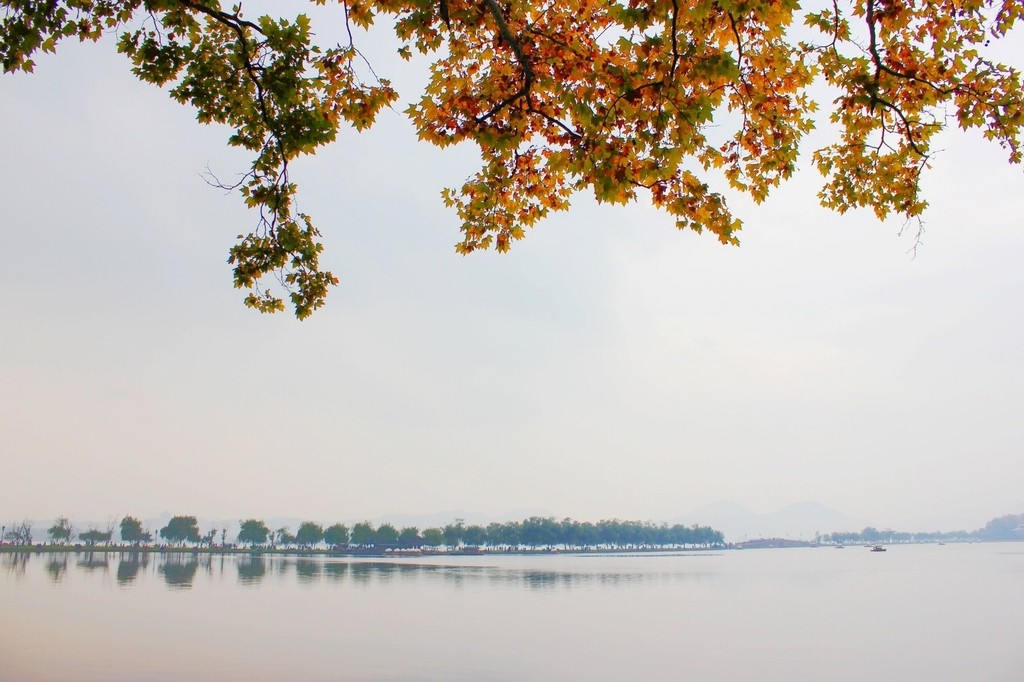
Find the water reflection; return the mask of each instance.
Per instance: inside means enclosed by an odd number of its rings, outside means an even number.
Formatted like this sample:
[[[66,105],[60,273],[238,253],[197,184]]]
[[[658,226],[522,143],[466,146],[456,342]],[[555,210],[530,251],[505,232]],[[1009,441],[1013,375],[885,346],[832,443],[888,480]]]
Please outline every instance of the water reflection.
[[[57,583],[61,582],[67,570],[68,566],[67,555],[63,555],[58,558],[52,558],[47,562],[46,569],[52,582]]]
[[[140,569],[148,567],[148,562],[149,554],[144,552],[132,552],[126,555],[122,555],[118,564],[116,578],[119,585],[125,586],[130,584],[135,581],[139,573]]]
[[[239,559],[236,564],[238,577],[238,582],[243,585],[255,585],[262,581],[267,571],[266,561],[262,557],[253,556]]]
[[[348,572],[349,563],[333,562],[324,564],[324,573],[328,580],[335,582],[343,582]]]
[[[89,551],[81,555],[76,563],[77,567],[87,572],[98,571],[106,572],[109,568],[109,556],[105,553],[98,553]]]
[[[293,580],[300,585],[314,585],[323,582],[336,586],[350,585],[358,587],[385,586],[423,581],[457,590],[477,586],[514,589],[543,590],[636,585],[699,579],[712,574],[679,569],[675,571],[597,570],[591,565],[589,570],[542,570],[526,567],[516,568],[505,565],[420,563],[405,561],[376,561],[270,555],[216,555],[194,552],[153,552],[132,551],[115,553],[93,552],[43,553],[42,567],[52,583],[61,583],[71,570],[86,573],[114,571],[118,585],[124,587],[133,586],[144,579],[151,564],[168,589],[188,590],[199,580],[234,579],[240,586],[257,586],[268,580],[283,582]],[[7,574],[17,579],[25,574],[32,552],[0,553]]]
[[[298,559],[295,564],[296,568],[296,572],[299,582],[305,584],[309,584],[314,582],[320,577],[322,562],[310,559]]]
[[[191,587],[200,564],[195,555],[176,554],[167,554],[163,559],[163,563],[158,566],[159,572],[163,575],[166,585],[172,589],[187,589]]]
[[[28,552],[14,552],[3,554],[3,565],[7,574],[16,578],[23,577],[26,571],[30,555]]]

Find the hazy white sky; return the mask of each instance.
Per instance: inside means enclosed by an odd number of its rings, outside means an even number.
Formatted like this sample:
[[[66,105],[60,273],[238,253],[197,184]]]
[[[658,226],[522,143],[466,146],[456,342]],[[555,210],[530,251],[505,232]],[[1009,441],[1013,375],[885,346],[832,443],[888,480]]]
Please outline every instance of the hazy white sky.
[[[302,209],[314,215],[326,238],[325,262],[342,280],[325,309],[306,322],[247,311],[231,284],[226,250],[254,221],[237,199],[206,186],[199,175],[207,165],[224,178],[244,168],[244,158],[225,149],[225,131],[196,125],[192,114],[157,89],[136,82],[110,45],[70,45],[39,61],[36,74],[0,76],[0,187],[4,264],[0,271],[0,519],[189,513],[209,517],[290,516],[330,520],[467,509],[494,515],[523,508],[584,519],[619,517],[661,520],[715,500],[732,499],[761,512],[811,498],[879,525],[975,527],[995,515],[1024,512],[1024,367],[1021,362],[1024,174],[978,136],[948,135],[924,184],[932,205],[917,258],[899,222],[880,224],[868,212],[838,216],[816,206],[817,175],[805,172],[759,207],[734,196],[733,206],[746,222],[740,249],[673,228],[670,218],[647,207],[604,208],[581,196],[574,211],[546,220],[508,254],[455,255],[458,218],[440,204],[440,188],[459,184],[473,169],[472,149],[439,150],[419,144],[401,114],[388,112],[372,133],[344,133],[336,145],[297,166]],[[405,84],[393,60],[378,55],[376,67]]]

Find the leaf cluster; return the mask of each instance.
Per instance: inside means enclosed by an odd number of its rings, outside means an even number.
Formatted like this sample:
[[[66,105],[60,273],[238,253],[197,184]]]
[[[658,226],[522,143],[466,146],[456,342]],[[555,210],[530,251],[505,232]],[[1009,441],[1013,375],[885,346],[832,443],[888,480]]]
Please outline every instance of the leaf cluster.
[[[52,542],[65,544],[70,542],[74,534],[74,529],[72,524],[67,517],[62,516],[57,518],[54,523],[47,531]]]
[[[360,77],[360,69],[373,73],[355,45],[354,35],[384,29],[398,38],[403,59],[418,53],[431,60],[426,87],[406,110],[421,139],[440,147],[469,142],[480,150],[481,168],[460,186],[443,190],[442,197],[461,219],[460,253],[490,248],[505,252],[544,216],[568,209],[574,193],[588,191],[600,202],[623,204],[645,195],[682,229],[711,232],[724,244],[737,244],[741,223],[727,205],[725,190],[745,192],[758,202],[795,171],[804,138],[818,122],[811,88],[823,82],[835,93],[826,115],[839,140],[811,153],[812,163],[824,178],[820,201],[837,212],[867,206],[881,219],[893,214],[918,220],[926,207],[919,180],[933,158],[935,136],[949,125],[977,130],[1007,149],[1010,163],[1021,163],[1024,116],[1020,70],[991,58],[992,44],[1006,37],[1024,12],[1022,0],[843,0],[806,12],[793,0],[340,0],[349,43],[317,46],[309,17],[246,19],[239,4],[227,9],[215,0],[12,0],[0,20],[0,61],[5,71],[32,71],[35,52],[52,51],[64,37],[91,41],[112,30],[139,79],[167,88],[173,98],[196,109],[198,121],[230,127],[229,144],[247,151],[253,160],[239,182],[219,186],[237,189],[259,220],[229,251],[236,287],[249,290],[245,304],[264,312],[282,310],[285,300],[261,284],[268,275],[278,279],[299,319],[319,308],[337,277],[320,267],[321,237],[310,216],[298,211],[288,163],[335,140],[342,124],[362,131],[399,97],[386,79]]]
[[[197,520],[195,516],[175,516],[170,519],[167,525],[160,529],[159,534],[162,538],[174,544],[181,544],[186,542],[196,544],[200,543],[202,539],[200,535]]]
[[[122,541],[137,545],[150,542],[152,541],[152,533],[143,529],[141,521],[135,517],[127,516],[120,521],[120,533]]]

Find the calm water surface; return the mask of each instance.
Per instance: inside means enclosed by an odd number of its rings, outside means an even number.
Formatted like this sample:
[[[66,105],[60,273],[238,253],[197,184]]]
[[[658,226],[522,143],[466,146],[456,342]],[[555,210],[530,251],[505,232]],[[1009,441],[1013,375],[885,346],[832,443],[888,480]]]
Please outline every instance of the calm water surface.
[[[653,555],[580,555],[437,557],[379,561],[322,558],[103,554],[0,554],[0,680],[121,681],[234,680],[363,681],[676,680],[1024,681],[1024,543],[890,547],[886,553],[872,553],[861,547],[738,551]]]

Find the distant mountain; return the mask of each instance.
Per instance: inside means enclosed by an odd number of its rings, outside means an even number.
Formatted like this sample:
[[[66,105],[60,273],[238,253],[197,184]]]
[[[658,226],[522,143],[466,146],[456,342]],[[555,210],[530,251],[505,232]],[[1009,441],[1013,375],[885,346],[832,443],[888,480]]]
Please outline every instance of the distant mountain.
[[[749,539],[764,538],[813,539],[816,534],[844,530],[860,530],[869,524],[864,520],[849,516],[815,501],[808,501],[792,504],[775,511],[761,514],[732,501],[722,501],[705,505],[670,520],[670,524],[675,523],[707,525],[723,532],[727,541],[736,542]]]
[[[1020,540],[1024,540],[1024,514],[1018,514],[1016,515],[1007,515],[993,519],[987,523],[985,527],[975,533],[983,539],[997,541]]]

